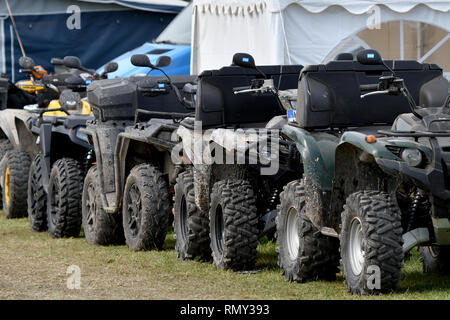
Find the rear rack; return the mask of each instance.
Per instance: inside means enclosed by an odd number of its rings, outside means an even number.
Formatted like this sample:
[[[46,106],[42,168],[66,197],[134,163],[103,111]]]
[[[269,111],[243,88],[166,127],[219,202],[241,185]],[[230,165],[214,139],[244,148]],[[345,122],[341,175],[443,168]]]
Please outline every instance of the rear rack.
[[[403,137],[412,137],[416,138],[423,137],[450,137],[450,132],[433,132],[413,131],[408,132],[400,131],[395,131],[379,130],[378,133],[382,135],[390,136]]]
[[[184,113],[168,112],[154,111],[150,111],[143,109],[137,109],[135,112],[135,116],[134,123],[137,124],[139,119],[139,114],[144,114],[151,115],[159,117],[163,116],[164,117],[168,117],[173,119],[174,121],[178,119],[183,119],[187,117],[195,115],[192,113]]]

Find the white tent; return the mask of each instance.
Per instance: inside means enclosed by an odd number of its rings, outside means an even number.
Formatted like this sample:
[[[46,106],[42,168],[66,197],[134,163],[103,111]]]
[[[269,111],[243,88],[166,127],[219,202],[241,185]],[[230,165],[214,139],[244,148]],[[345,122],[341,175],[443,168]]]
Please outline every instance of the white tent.
[[[191,67],[191,73],[196,74],[207,69],[213,69],[230,64],[232,55],[237,52],[246,52],[252,54],[258,64],[317,64],[331,58],[339,51],[351,50],[359,46],[367,47],[364,41],[357,37],[358,32],[376,27],[384,23],[394,21],[411,21],[435,26],[444,31],[444,36],[417,59],[424,61],[440,47],[448,44],[450,28],[450,1],[434,0],[425,0],[421,1],[405,0],[388,1],[382,0],[344,0],[340,1],[310,0],[194,0]],[[400,58],[404,58],[404,48],[405,44],[403,24],[400,24]]]

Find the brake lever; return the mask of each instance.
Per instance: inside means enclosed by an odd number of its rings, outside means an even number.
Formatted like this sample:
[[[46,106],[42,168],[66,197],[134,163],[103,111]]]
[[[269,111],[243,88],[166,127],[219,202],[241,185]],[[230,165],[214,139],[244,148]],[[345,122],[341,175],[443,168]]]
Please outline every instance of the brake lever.
[[[389,94],[390,91],[388,90],[383,90],[381,91],[376,91],[367,93],[360,96],[361,99],[363,99],[369,96],[383,94]]]
[[[257,92],[261,91],[262,88],[257,88],[259,89],[247,89],[236,91],[234,91],[234,93],[235,95],[243,93]]]
[[[60,91],[55,85],[51,84],[45,84],[45,86],[46,86],[50,89],[56,92],[56,93],[60,93]]]
[[[235,95],[243,93],[258,92],[265,93],[269,92],[276,93],[276,91],[271,87],[260,87],[262,88],[252,89],[247,89],[238,91],[234,91],[234,93]]]

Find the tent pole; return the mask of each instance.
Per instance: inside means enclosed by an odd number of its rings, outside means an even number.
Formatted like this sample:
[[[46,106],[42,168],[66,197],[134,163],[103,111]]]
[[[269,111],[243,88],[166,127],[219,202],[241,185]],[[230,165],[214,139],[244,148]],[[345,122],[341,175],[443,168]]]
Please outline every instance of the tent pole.
[[[16,35],[18,39],[19,44],[22,54],[24,57],[26,56],[21,39],[16,26],[15,21],[10,8],[8,0],[5,0],[6,5],[12,22]]]
[[[400,20],[400,60],[404,60],[404,20]]]
[[[1,40],[0,47],[0,52],[1,66],[1,70],[0,70],[2,73],[6,73],[6,62],[5,43],[5,39],[4,24],[4,20],[2,17],[0,20],[0,38],[1,36],[0,42]]]
[[[423,24],[420,22],[418,22],[417,25],[417,59],[420,59],[424,54],[424,33]]]

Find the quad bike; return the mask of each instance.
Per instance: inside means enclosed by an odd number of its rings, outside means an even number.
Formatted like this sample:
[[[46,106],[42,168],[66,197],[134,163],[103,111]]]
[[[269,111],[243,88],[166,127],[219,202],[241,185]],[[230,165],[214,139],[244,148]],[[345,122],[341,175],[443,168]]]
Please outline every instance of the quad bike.
[[[218,268],[238,271],[254,269],[259,238],[274,231],[280,189],[288,182],[301,176],[302,168],[296,165],[299,156],[293,143],[279,137],[280,128],[287,122],[285,113],[292,108],[287,97],[290,89],[297,87],[298,76],[303,66],[255,66],[253,56],[240,53],[233,56],[233,66],[216,70],[206,71],[199,75],[196,99],[196,117],[183,120],[177,132],[182,141],[182,155],[186,168],[177,178],[174,201],[174,224],[178,256],[182,259],[199,257],[203,258],[212,253],[213,263]],[[271,168],[275,162],[280,168]]]
[[[46,107],[51,99],[59,97],[60,91],[64,79],[72,75],[75,71],[55,67],[63,62],[61,59],[51,59],[56,71],[60,72],[49,76],[44,69],[34,65],[34,61],[28,57],[22,57],[19,61],[20,66],[22,67],[21,72],[25,73],[29,78],[29,80],[22,80],[14,84],[10,82],[7,77],[3,77],[0,81],[1,110],[0,111],[0,159],[2,159],[8,150],[15,150],[33,154],[37,151],[34,137],[28,129],[26,124],[31,115],[29,111],[23,110],[24,106],[36,104],[41,107]],[[23,160],[23,166],[18,163],[16,168],[11,171],[17,178],[12,179],[22,185],[27,178],[27,168],[29,161],[28,157],[23,154],[21,156],[15,155],[13,162]],[[5,210],[6,217],[17,217],[26,215],[26,210],[23,205],[17,210]],[[20,199],[24,198],[23,193],[17,197]],[[13,202],[16,197],[14,195]]]
[[[415,61],[383,61],[376,50],[366,50],[359,53],[356,61],[334,61],[324,65],[306,66],[300,76],[295,118],[281,129],[284,135],[293,141],[302,158],[298,165],[303,167],[303,177],[287,184],[281,194],[281,203],[277,221],[279,263],[286,280],[303,282],[327,278],[338,270],[340,252],[346,285],[349,292],[359,294],[388,292],[398,287],[404,254],[419,244],[425,271],[449,271],[450,226],[447,202],[449,198],[446,150],[450,136],[448,124],[449,84],[442,76],[442,69],[433,64],[421,64]],[[420,100],[420,107],[414,102]]]
[[[174,182],[180,168],[171,162],[171,150],[178,142],[172,138],[181,120],[192,113],[191,98],[196,77],[187,76],[161,77],[141,76],[121,79],[99,81],[89,86],[88,99],[95,117],[82,132],[87,135],[87,139],[92,146],[96,157],[96,165],[90,168],[84,180],[82,196],[82,212],[84,231],[87,242],[91,244],[104,245],[119,243],[125,238],[126,243],[131,250],[140,250],[161,249],[165,240],[168,229]],[[164,72],[162,68],[170,64],[170,58],[165,56],[159,58],[155,65],[151,64],[147,55],[134,55],[131,60],[134,65],[159,70]]]
[[[28,57],[22,57],[19,62],[22,67],[22,72],[28,74],[33,81],[35,103],[24,106],[20,109],[7,109],[1,111],[0,123],[1,133],[4,138],[1,143],[4,154],[2,155],[1,178],[2,186],[7,186],[7,192],[3,192],[2,198],[4,206],[5,217],[11,218],[27,216],[27,186],[29,170],[32,160],[39,151],[39,135],[31,130],[31,123],[35,115],[34,111],[53,110],[45,115],[62,116],[66,115],[61,112],[58,99],[50,100],[55,97],[60,97],[68,103],[74,100],[75,90],[85,95],[85,81],[90,81],[94,78],[103,76],[82,67],[78,57],[66,57],[62,62],[66,64],[70,72],[52,75],[43,75],[40,80],[35,80],[33,73],[34,62]],[[86,113],[89,113],[86,101],[81,101]],[[54,58],[52,63],[56,63]]]
[[[102,78],[106,78],[107,74],[117,70],[117,63],[111,62],[107,65],[103,74],[99,76],[81,66],[79,59],[75,57],[64,57],[64,64],[70,68],[85,71],[86,75],[81,74],[73,75],[65,80],[66,88],[60,95],[58,100],[51,101],[47,108],[26,107],[34,116],[29,119],[28,124],[31,132],[37,137],[40,150],[34,157],[30,165],[28,179],[26,184],[28,215],[31,231],[48,231],[51,237],[55,238],[79,236],[81,228],[81,196],[83,179],[95,159],[95,155],[85,136],[79,131],[86,126],[86,122],[93,118],[89,104],[80,96],[85,96],[87,86],[91,81]]]

